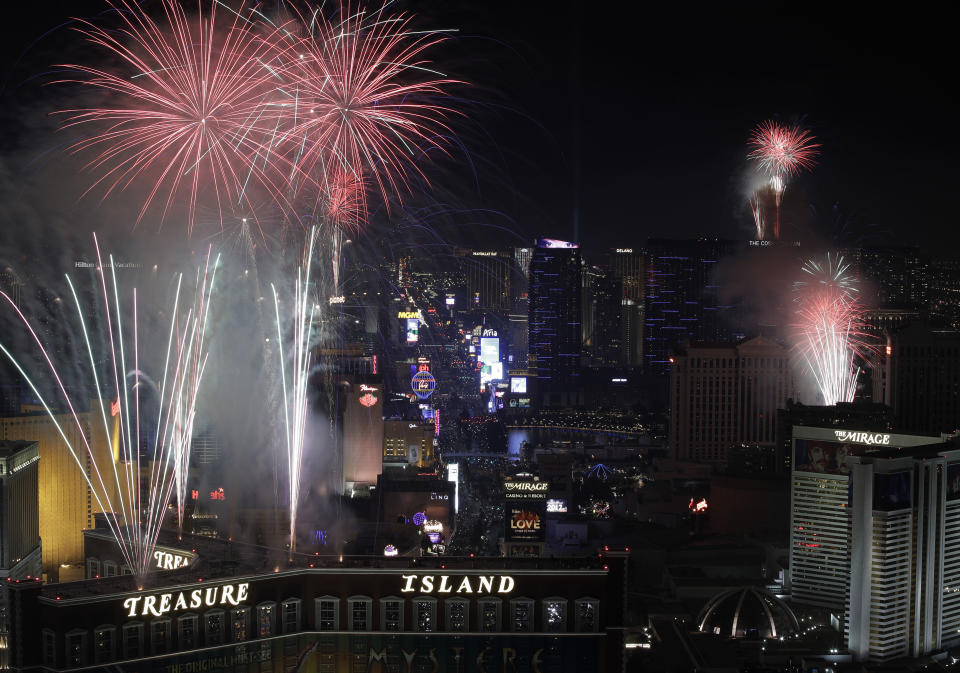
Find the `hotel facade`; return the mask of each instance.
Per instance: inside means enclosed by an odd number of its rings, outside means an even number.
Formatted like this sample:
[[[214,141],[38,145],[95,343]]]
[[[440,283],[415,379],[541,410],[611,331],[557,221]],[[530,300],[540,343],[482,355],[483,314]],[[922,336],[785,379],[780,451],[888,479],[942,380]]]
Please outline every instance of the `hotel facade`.
[[[157,563],[174,570],[155,572],[140,587],[132,575],[120,575],[60,585],[23,581],[12,585],[11,663],[14,670],[79,670],[121,665],[125,671],[176,673],[213,670],[335,673],[360,671],[527,672],[622,671],[623,652],[624,572],[622,557],[554,561],[527,559],[471,559],[343,558],[249,572],[250,563],[230,560],[244,554],[219,541],[194,540],[199,547],[176,558],[176,551],[166,547]],[[116,562],[111,545],[101,536],[87,541],[88,568]]]
[[[790,566],[785,587],[795,602],[829,609],[843,629],[849,649],[860,660],[880,661],[925,655],[960,643],[960,452],[960,445],[946,437],[931,437],[845,429],[794,426],[793,435]]]

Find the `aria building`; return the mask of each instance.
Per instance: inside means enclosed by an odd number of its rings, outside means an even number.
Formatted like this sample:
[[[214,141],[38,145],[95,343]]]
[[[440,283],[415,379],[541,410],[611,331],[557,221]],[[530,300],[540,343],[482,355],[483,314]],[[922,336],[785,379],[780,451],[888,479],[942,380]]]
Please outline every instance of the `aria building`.
[[[530,261],[529,282],[529,311],[528,330],[529,368],[535,371],[542,405],[548,407],[578,406],[582,401],[583,394],[580,379],[582,349],[581,306],[581,258],[578,244],[552,239],[539,239]]]
[[[654,374],[668,374],[670,369],[670,358],[679,346],[686,341],[730,341],[734,335],[730,325],[733,307],[721,304],[718,296],[717,265],[721,259],[734,253],[740,247],[737,242],[720,240],[651,240],[647,244],[646,282],[645,287],[644,344],[643,351],[645,371]]]
[[[896,434],[880,431],[797,426],[793,428],[794,462],[791,490],[791,536],[789,570],[785,587],[795,602],[828,609],[841,624],[850,650],[861,661],[882,661],[925,655],[960,643],[960,538],[955,532],[960,524],[960,445],[949,438]]]

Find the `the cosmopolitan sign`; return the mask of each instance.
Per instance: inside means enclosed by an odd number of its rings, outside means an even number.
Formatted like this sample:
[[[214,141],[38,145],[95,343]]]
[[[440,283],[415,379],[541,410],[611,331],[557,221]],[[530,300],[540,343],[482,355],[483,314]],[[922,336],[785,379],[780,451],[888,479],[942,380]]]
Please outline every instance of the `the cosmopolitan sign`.
[[[506,575],[500,576],[468,576],[458,577],[447,575],[422,575],[413,574],[401,576],[403,580],[402,593],[418,592],[423,593],[463,593],[508,594],[512,592],[515,586],[514,578]]]
[[[837,439],[842,442],[851,442],[870,445],[889,445],[891,436],[889,434],[855,431],[835,430],[834,433]]]
[[[157,617],[170,613],[190,609],[196,609],[203,606],[210,607],[221,605],[236,606],[248,599],[249,583],[239,583],[178,592],[152,594],[127,598],[122,602],[128,617],[145,616],[151,615]]]

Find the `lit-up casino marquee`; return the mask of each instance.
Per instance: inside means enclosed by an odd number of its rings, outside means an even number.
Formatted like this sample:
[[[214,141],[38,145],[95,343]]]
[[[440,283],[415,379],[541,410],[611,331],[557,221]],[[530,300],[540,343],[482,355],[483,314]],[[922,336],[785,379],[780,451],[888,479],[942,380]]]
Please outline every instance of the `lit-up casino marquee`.
[[[504,481],[504,554],[509,557],[537,557],[542,555],[546,534],[546,518],[548,495],[550,484],[530,475],[518,475]]]
[[[816,473],[829,475],[848,476],[850,467],[846,460],[848,456],[857,456],[869,451],[881,449],[902,448],[938,443],[943,438],[926,436],[896,434],[887,432],[858,429],[843,429],[800,426],[793,426],[793,471],[799,473]]]
[[[149,587],[139,589],[131,575],[63,584],[21,583],[11,587],[13,605],[10,638],[13,668],[57,671],[108,665],[143,673],[227,670],[243,673],[266,670],[337,671],[409,671],[545,673],[549,671],[598,673],[621,669],[623,663],[624,559],[595,557],[565,561],[445,558],[441,560],[385,558],[374,564],[367,557],[266,573],[202,576],[204,555],[200,555],[194,566],[154,576]]]

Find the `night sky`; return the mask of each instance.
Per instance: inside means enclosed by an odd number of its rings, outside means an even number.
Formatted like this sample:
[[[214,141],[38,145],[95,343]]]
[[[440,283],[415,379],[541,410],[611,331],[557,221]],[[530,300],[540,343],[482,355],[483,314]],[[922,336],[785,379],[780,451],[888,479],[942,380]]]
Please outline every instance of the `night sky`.
[[[823,144],[818,167],[790,183],[785,204],[787,230],[793,239],[831,239],[835,202],[851,223],[849,236],[913,244],[949,256],[960,241],[952,202],[958,176],[953,159],[958,153],[952,23],[939,14],[887,13],[878,5],[850,14],[838,4],[819,9],[773,2],[748,9],[719,3],[709,10],[687,3],[590,3],[419,1],[397,5],[414,11],[424,26],[461,29],[436,60],[445,71],[472,83],[459,91],[469,118],[462,123],[464,141],[480,167],[477,181],[456,154],[439,176],[443,194],[455,194],[459,206],[500,211],[506,219],[495,218],[498,231],[513,229],[517,236],[502,236],[505,245],[544,235],[579,239],[587,247],[639,245],[648,237],[750,237],[752,226],[746,204],[746,141],[754,124],[767,118],[803,122]],[[14,182],[24,160],[32,166],[56,144],[17,116],[42,114],[47,94],[40,85],[47,65],[71,51],[76,37],[63,30],[35,41],[73,14],[94,15],[103,5],[85,0],[81,3],[21,4],[22,22],[5,21],[2,159]]]

